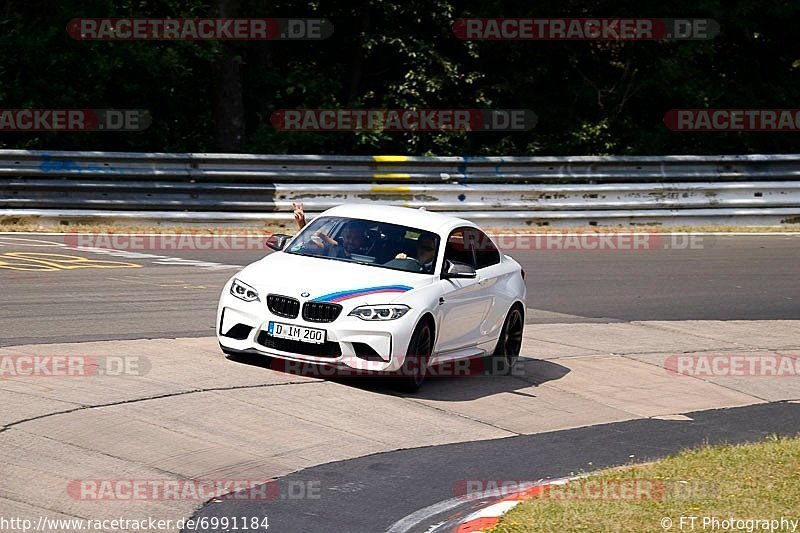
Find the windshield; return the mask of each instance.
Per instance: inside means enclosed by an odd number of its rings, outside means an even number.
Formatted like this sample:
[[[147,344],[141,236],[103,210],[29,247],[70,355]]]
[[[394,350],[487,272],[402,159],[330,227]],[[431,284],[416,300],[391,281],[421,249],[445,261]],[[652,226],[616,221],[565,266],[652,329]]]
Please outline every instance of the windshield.
[[[303,229],[301,233],[293,239],[286,252],[291,254],[318,257],[404,271],[429,274],[434,272],[439,243],[439,238],[435,233],[395,224],[342,217],[318,217]]]

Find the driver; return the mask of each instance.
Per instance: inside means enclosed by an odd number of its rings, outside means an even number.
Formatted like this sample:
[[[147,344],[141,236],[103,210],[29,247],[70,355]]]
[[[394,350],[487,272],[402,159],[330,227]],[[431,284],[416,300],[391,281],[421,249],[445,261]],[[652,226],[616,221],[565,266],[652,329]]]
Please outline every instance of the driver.
[[[349,259],[353,253],[360,253],[364,251],[365,237],[367,226],[363,221],[357,220],[351,220],[346,223],[342,229],[341,236],[341,242],[337,241],[321,231],[316,232],[310,241],[318,246],[326,249],[326,255],[329,257]]]
[[[356,253],[363,251],[367,226],[363,221],[351,220],[345,224],[342,230],[342,241],[341,243],[321,231],[316,232],[312,237],[309,243],[326,250],[328,256],[332,257],[349,259],[352,253]],[[305,216],[303,203],[292,203],[293,212],[295,221],[300,230],[307,224]]]
[[[302,228],[306,225],[306,221],[304,211],[304,203],[294,203],[293,201],[292,206],[294,218],[299,230],[304,229]]]
[[[367,227],[365,223],[360,221],[355,220],[347,222],[342,231],[342,241],[331,248],[329,256],[349,259],[353,253],[363,252]]]

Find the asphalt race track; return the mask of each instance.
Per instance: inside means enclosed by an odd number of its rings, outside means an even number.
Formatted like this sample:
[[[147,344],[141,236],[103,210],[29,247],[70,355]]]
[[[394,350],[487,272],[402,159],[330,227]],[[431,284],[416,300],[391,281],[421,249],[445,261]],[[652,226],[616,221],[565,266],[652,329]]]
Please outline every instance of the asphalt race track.
[[[517,250],[510,252],[528,272],[528,307],[534,310],[527,323],[602,322],[645,320],[751,320],[800,319],[800,285],[796,282],[800,255],[799,236],[704,236],[701,249],[624,250]],[[41,342],[78,342],[90,340],[213,335],[213,320],[219,288],[236,269],[265,255],[265,250],[142,250],[137,252],[163,258],[128,259],[101,254],[66,251],[63,236],[0,235],[0,262],[5,254],[18,252],[61,254],[137,264],[138,268],[81,269],[44,271],[2,269],[4,305],[0,318],[5,326],[0,333],[0,346]]]
[[[451,531],[457,520],[489,499],[473,497],[464,491],[468,481],[507,480],[536,480],[565,477],[599,468],[629,463],[632,457],[639,461],[645,461],[705,443],[746,442],[777,433],[800,433],[800,421],[796,404],[774,403],[740,408],[690,413],[692,421],[639,420],[540,434],[392,452],[319,466],[286,476],[281,482],[293,486],[303,486],[310,480],[320,480],[320,497],[313,499],[279,498],[258,502],[229,499],[206,506],[195,518],[269,516],[271,528],[281,531],[325,532],[330,531]]]
[[[800,235],[705,235],[690,248],[664,239],[656,249],[520,249],[508,252],[524,265],[528,286],[527,323],[519,372],[503,378],[432,378],[418,394],[405,395],[376,380],[330,380],[277,372],[255,359],[225,359],[216,346],[213,323],[220,287],[238,268],[264,255],[265,250],[187,250],[143,249],[123,252],[76,247],[59,234],[0,234],[0,280],[4,304],[0,310],[0,359],[25,354],[79,354],[91,357],[132,357],[144,365],[138,375],[0,379],[0,472],[0,514],[92,518],[157,516],[162,518],[268,516],[271,531],[449,531],[455,520],[482,502],[459,499],[455,487],[469,479],[540,480],[658,457],[701,442],[747,442],[774,433],[800,433],[799,377],[691,377],[670,375],[666,361],[677,354],[773,354],[800,357]],[[85,501],[64,488],[78,479],[130,479],[231,480],[274,480],[280,488],[273,498],[255,500]],[[293,497],[286,489],[302,487]]]

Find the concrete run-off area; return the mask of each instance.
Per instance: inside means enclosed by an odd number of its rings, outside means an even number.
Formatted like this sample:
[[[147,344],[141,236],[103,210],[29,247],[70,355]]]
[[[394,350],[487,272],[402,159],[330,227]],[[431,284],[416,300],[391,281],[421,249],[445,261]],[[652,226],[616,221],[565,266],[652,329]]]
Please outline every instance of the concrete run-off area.
[[[0,361],[7,361],[0,382],[0,470],[0,515],[8,517],[153,518],[176,521],[188,517],[204,503],[205,491],[194,497],[132,496],[128,493],[81,492],[80,487],[123,481],[169,481],[225,486],[230,480],[266,481],[310,466],[392,450],[500,438],[648,417],[680,420],[685,412],[800,399],[800,379],[791,371],[761,373],[717,363],[750,355],[795,360],[800,354],[800,321],[705,321],[527,324],[522,358],[510,377],[437,377],[429,379],[418,394],[399,394],[384,380],[367,378],[330,380],[275,371],[256,360],[226,360],[212,337],[106,341],[84,343],[23,345],[0,349]],[[14,375],[12,361],[49,356],[82,358],[94,371],[69,375],[43,371],[32,375]],[[677,356],[712,363],[701,368],[682,363],[679,373],[670,364]]]

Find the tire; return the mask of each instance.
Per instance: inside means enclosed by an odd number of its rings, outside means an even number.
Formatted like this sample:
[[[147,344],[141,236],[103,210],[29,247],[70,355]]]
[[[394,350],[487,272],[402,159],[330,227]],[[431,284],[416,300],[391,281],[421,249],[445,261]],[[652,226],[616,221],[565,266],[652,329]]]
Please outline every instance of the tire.
[[[496,347],[494,352],[487,360],[489,373],[497,375],[508,375],[518,359],[521,348],[524,325],[524,317],[518,305],[514,305],[509,311],[507,315]]]
[[[417,326],[411,338],[405,359],[399,374],[395,379],[397,389],[404,392],[415,392],[419,390],[424,380],[427,373],[428,364],[433,347],[433,328],[430,320],[423,320]]]

